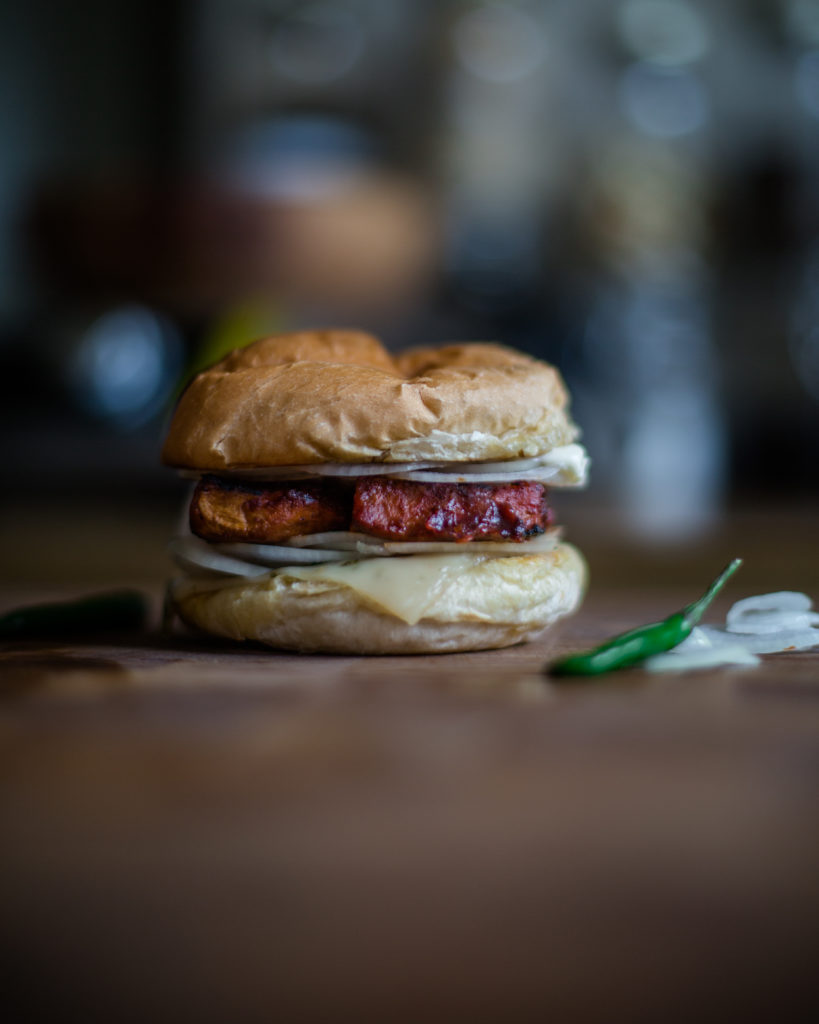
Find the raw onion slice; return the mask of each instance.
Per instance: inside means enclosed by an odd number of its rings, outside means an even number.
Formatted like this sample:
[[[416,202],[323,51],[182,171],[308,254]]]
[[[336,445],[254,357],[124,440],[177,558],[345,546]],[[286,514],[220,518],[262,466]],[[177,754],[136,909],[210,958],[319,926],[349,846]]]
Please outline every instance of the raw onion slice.
[[[527,481],[575,486],[586,481],[566,471],[561,467],[534,467],[525,471],[511,472],[492,472],[465,472],[459,473],[451,472],[421,471],[390,473],[389,478],[425,483],[510,483],[519,481],[524,474]]]
[[[537,456],[499,461],[475,462],[451,462],[430,460],[413,462],[324,463],[268,467],[251,467],[219,471],[218,475],[254,481],[290,480],[321,477],[350,478],[381,475],[401,479],[412,479],[424,482],[485,482],[527,479],[556,483],[565,482],[565,486],[575,486],[585,481],[589,460],[584,448],[577,443],[556,448]],[[203,474],[190,470],[179,470],[182,476],[195,478]]]
[[[248,562],[275,567],[299,564],[320,564],[332,561],[351,561],[351,552],[343,550],[296,548],[274,545],[230,542],[213,545],[219,554],[225,554]]]
[[[329,463],[310,466],[296,467],[304,472],[311,471],[314,475],[347,478],[378,475],[392,474],[393,469],[400,471],[410,471],[416,464],[420,468],[429,468],[430,463],[396,463],[392,464],[384,463],[368,463],[360,464]]]
[[[450,554],[477,553],[499,556],[510,556],[548,552],[559,542],[561,531],[555,528],[545,534],[525,542],[386,542],[357,533],[331,532],[295,538],[287,545],[272,545],[234,542],[208,543],[192,535],[176,537],[168,546],[175,561],[183,568],[198,573],[251,577],[264,575],[274,569],[297,565],[308,565],[359,560],[368,558],[431,553]]]
[[[686,651],[704,648],[712,648],[714,644],[709,634],[710,629],[723,634],[724,632],[717,627],[695,626],[687,638],[680,642],[677,646],[672,649],[675,651]]]
[[[364,556],[349,553],[291,549],[268,545],[219,545],[182,537],[171,542],[169,549],[176,562],[182,567],[195,572],[218,573],[224,575],[252,577],[265,575],[273,569],[296,565],[322,564],[332,561],[346,561]]]
[[[472,461],[429,463],[429,467],[435,471],[489,475],[498,473],[505,474],[517,474],[541,467],[554,467],[563,468],[574,466],[584,471],[590,461],[587,453],[582,445],[574,443],[555,448],[536,456],[517,459],[476,462]],[[411,464],[418,469],[425,468],[420,464]]]
[[[328,531],[319,533],[297,536],[289,539],[286,543],[288,548],[317,548],[325,550],[355,551],[357,545],[363,538],[363,534],[347,531]]]
[[[735,643],[717,647],[706,647],[680,651],[679,647],[653,656],[645,660],[644,667],[649,672],[684,671],[717,667],[728,665],[754,666],[759,664],[760,659],[741,644]]]
[[[819,613],[809,611],[797,612],[780,611],[778,612],[761,613],[746,617],[726,625],[728,630],[738,635],[776,633],[786,629],[809,628],[819,625]]]
[[[260,565],[251,564],[242,560],[226,556],[186,538],[177,538],[169,543],[169,550],[177,564],[183,568],[198,573],[216,574],[226,576],[259,577],[267,574],[270,570]]]
[[[797,592],[784,591],[746,598],[734,603],[726,617],[726,628],[732,632],[743,633],[773,633],[783,629],[809,627],[819,624],[819,614],[811,612],[812,603],[808,595]]]
[[[456,554],[475,552],[509,556],[545,552],[553,549],[561,537],[561,528],[552,528],[545,533],[524,541],[471,541],[463,542],[441,541],[387,541],[350,531],[335,531],[294,537],[287,544],[300,550],[305,548],[357,552],[370,555],[427,554],[433,553]]]
[[[819,645],[819,614],[811,612],[812,602],[806,594],[785,591],[745,598],[735,603],[728,612],[725,627],[702,625],[695,627],[687,638],[670,651],[646,660],[645,667],[650,671],[676,670],[711,667],[723,664],[755,665],[759,662],[757,655],[806,650]]]
[[[747,634],[732,634],[749,650],[760,654],[807,650],[819,645],[819,629],[792,629],[779,632],[753,635]]]
[[[590,460],[584,448],[579,443],[560,447],[533,458],[509,461],[483,462],[440,463],[430,470],[423,470],[417,466],[411,471],[389,471],[391,478],[413,480],[419,482],[457,483],[464,482],[512,482],[522,479],[569,487],[583,485],[586,481],[588,468]]]
[[[554,529],[529,540],[519,541],[470,541],[466,542],[388,541],[382,542],[386,554],[408,554],[433,553],[454,554],[481,553],[505,556],[519,556],[536,553],[541,553],[553,550],[560,538],[560,529]]]
[[[698,626],[688,638],[673,650],[686,652],[702,649],[720,649],[726,647],[739,645],[756,654],[778,653],[789,650],[805,650],[819,644],[819,628],[793,628],[754,634],[733,632],[716,626]]]
[[[423,469],[433,468],[437,464],[430,462],[417,463],[326,463],[283,466],[258,467],[213,471],[214,475],[237,479],[253,481],[294,480],[327,476],[332,477],[351,478],[366,476],[390,474],[394,471],[408,471],[414,468]],[[205,474],[201,471],[187,470],[180,470],[179,474],[184,477],[197,478]]]

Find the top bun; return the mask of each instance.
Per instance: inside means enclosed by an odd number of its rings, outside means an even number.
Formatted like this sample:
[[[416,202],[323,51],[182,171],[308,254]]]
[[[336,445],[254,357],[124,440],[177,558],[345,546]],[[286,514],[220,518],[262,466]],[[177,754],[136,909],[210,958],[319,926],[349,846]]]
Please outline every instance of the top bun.
[[[349,329],[300,332],[266,338],[238,350],[194,378],[179,400],[163,450],[163,461],[171,466],[217,472],[259,467],[344,462],[470,461],[532,457],[573,441],[579,433],[568,415],[566,390],[557,371],[545,363],[500,345],[476,343],[417,349],[392,357],[375,337]]]

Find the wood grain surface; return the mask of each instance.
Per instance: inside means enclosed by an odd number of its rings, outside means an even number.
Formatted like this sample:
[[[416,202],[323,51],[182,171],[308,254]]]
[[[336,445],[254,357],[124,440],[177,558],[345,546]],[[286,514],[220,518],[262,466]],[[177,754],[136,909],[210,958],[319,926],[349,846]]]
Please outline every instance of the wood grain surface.
[[[673,610],[692,596],[673,589],[650,592],[625,586],[596,592],[557,638],[504,651],[436,657],[342,658],[287,655],[159,632],[97,641],[6,644],[0,656],[0,809],[0,947],[12,1019],[157,1020],[532,1020],[783,1019],[813,995],[819,924],[819,653],[771,655],[760,668],[655,677],[633,669],[590,685],[558,686],[540,673],[549,657]]]

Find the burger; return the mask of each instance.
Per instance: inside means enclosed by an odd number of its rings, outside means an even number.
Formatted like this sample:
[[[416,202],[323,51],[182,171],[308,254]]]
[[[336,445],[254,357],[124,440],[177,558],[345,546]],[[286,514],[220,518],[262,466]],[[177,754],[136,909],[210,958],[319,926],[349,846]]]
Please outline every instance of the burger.
[[[581,554],[563,540],[550,500],[551,488],[583,486],[589,462],[568,411],[567,391],[555,367],[499,344],[469,343],[390,354],[376,338],[353,329],[300,332],[265,338],[234,352],[193,379],[179,399],[163,449],[163,462],[195,480],[185,529],[170,545],[180,572],[168,585],[169,606],[186,625],[217,635],[296,651],[359,654],[436,653],[504,647],[530,639],[579,607],[587,574]]]

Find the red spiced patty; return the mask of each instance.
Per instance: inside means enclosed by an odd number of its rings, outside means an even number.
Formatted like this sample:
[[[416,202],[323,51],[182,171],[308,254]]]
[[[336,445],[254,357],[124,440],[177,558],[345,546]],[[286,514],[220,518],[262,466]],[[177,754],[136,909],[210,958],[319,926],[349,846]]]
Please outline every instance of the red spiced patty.
[[[543,532],[550,523],[550,510],[545,500],[545,488],[541,483],[517,482],[509,484],[464,484],[450,483],[432,484],[376,477],[357,481],[350,529],[388,540],[434,540],[457,541],[482,540],[521,540]]]
[[[206,540],[280,543],[296,536],[335,530],[350,530],[387,540],[431,540],[464,542],[472,540],[522,540],[544,532],[553,522],[552,511],[546,502],[546,489],[542,484],[524,481],[508,484],[424,483],[378,477],[362,478],[350,483],[331,481],[288,482],[255,486],[208,476],[198,483],[190,507],[191,531]]]

